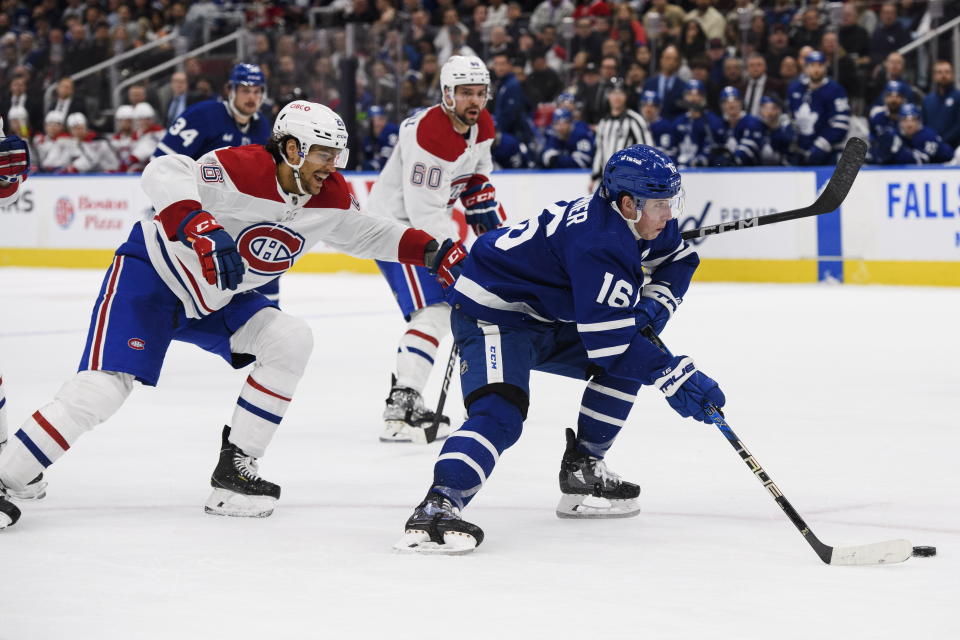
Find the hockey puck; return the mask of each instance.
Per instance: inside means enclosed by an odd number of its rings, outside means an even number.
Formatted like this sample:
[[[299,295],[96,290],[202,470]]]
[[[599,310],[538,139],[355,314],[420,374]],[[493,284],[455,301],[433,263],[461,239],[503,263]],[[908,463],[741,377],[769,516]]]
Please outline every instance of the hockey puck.
[[[931,557],[936,555],[936,547],[930,546],[914,546],[911,554],[915,557]]]

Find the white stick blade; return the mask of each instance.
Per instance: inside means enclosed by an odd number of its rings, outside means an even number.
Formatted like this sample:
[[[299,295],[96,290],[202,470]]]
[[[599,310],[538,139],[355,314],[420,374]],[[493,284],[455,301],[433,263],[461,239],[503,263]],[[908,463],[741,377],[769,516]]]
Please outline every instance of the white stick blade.
[[[890,564],[903,562],[911,557],[913,547],[909,540],[900,539],[859,546],[833,547],[830,564],[835,565],[861,565]]]

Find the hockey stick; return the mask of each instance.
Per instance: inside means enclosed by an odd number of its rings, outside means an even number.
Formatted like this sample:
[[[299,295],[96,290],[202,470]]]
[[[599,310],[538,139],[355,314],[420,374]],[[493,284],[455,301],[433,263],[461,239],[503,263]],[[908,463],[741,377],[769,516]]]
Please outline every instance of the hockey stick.
[[[424,433],[427,445],[436,439],[440,421],[441,414],[444,407],[448,390],[458,355],[458,349],[455,342],[452,346],[445,373],[434,419],[432,424],[424,429]]]
[[[726,421],[720,409],[712,405],[705,407],[706,414],[768,491],[787,516],[824,563],[835,565],[859,565],[890,564],[906,561],[913,553],[912,545],[909,540],[900,539],[856,546],[831,547],[820,541],[754,457],[747,449]],[[665,345],[648,325],[642,331],[643,335],[664,352],[670,354]]]
[[[846,144],[832,176],[816,201],[808,207],[761,216],[731,221],[709,226],[683,231],[680,236],[685,240],[695,239],[730,231],[756,227],[800,218],[820,215],[834,211],[840,206],[849,192],[856,177],[864,161],[868,146],[861,138],[851,137]]]

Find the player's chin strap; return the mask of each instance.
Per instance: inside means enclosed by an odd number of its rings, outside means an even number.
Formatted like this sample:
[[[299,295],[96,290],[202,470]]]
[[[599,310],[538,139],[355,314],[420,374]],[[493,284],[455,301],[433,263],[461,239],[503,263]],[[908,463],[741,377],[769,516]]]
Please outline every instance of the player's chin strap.
[[[640,220],[642,213],[642,209],[646,201],[634,198],[634,200],[636,211],[636,216],[632,219],[628,218],[620,209],[616,200],[610,200],[610,206],[624,219],[635,238],[638,241],[642,239],[637,230],[635,225]]]
[[[253,115],[248,116],[239,112],[235,106],[236,91],[234,87],[231,86],[226,104],[228,112],[235,121],[240,122],[244,119],[247,120],[241,125],[241,130],[245,132],[245,130],[253,120]]]
[[[302,144],[297,139],[299,163],[295,165],[289,162],[285,153],[281,154],[284,163],[292,169],[298,195],[308,195],[303,186],[300,175],[300,169],[303,165],[305,161],[305,155]]]
[[[471,125],[463,120],[456,111],[455,102],[448,104],[446,92],[444,91],[441,97],[441,103],[445,111],[453,115],[454,118],[464,126],[469,128]],[[478,108],[482,111],[485,107],[488,101],[488,96]],[[455,92],[455,87],[451,87],[451,93]],[[489,93],[489,85],[487,85],[487,90]]]

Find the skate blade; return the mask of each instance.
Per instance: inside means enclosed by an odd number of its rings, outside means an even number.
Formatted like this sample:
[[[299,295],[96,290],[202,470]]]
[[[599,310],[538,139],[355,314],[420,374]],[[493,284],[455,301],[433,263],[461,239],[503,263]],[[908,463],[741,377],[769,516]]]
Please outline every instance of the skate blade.
[[[640,506],[636,499],[617,500],[585,495],[562,494],[556,510],[556,515],[563,519],[595,519],[636,517],[640,512]]]
[[[204,510],[207,514],[235,517],[265,518],[271,515],[276,507],[277,499],[267,496],[250,496],[215,487],[205,505]]]
[[[46,495],[47,482],[41,481],[27,485],[21,490],[17,490],[9,488],[6,490],[9,497],[18,500],[38,500],[43,499]]]
[[[0,530],[13,525],[19,520],[21,513],[18,507],[11,502],[5,500],[2,493],[0,493]]]
[[[424,429],[416,427],[412,427],[402,422],[386,422],[384,432],[380,435],[379,440],[386,443],[404,443],[427,444]],[[437,435],[434,441],[446,439],[450,433],[450,426],[441,424],[438,429]]]
[[[408,530],[393,547],[396,552],[407,554],[440,555],[464,555],[470,553],[476,549],[476,540],[471,535],[452,531],[444,533],[444,544],[439,544],[430,540],[429,536],[426,532],[417,530]]]

